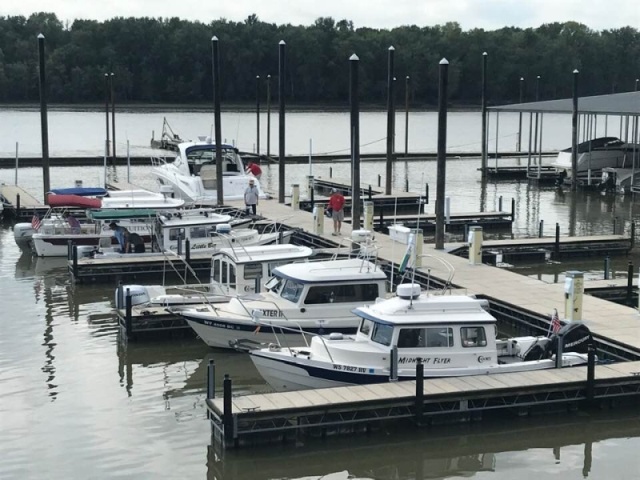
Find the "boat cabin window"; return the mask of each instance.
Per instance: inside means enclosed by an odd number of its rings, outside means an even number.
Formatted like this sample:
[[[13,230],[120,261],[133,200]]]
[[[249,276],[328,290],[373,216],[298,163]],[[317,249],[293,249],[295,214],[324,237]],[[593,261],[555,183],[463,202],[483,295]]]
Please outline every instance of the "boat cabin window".
[[[478,327],[463,327],[460,329],[462,345],[464,347],[483,347],[487,345],[486,336],[484,327],[476,326]]]
[[[378,296],[378,285],[374,283],[370,284],[338,285],[325,285],[311,286],[304,302],[306,304],[340,303],[353,302],[373,302]]]
[[[208,232],[206,227],[192,227],[190,230],[190,237],[191,239],[202,238],[207,238],[208,236]]]
[[[393,326],[379,323],[374,324],[373,332],[371,338],[372,341],[386,346],[390,346],[393,332]]]
[[[373,328],[373,323],[371,320],[367,319],[363,319],[360,325],[359,332],[363,334],[368,337],[371,332],[372,326]]]
[[[262,275],[262,263],[248,263],[244,265],[244,279],[246,280],[258,278]]]
[[[428,328],[404,328],[400,329],[398,337],[398,348],[430,348],[453,347],[453,329],[445,327],[430,327]]]
[[[184,229],[182,228],[173,228],[169,229],[169,240],[172,241],[176,241],[180,239],[184,239],[185,237]]]
[[[281,297],[294,303],[298,301],[304,288],[303,284],[287,279],[284,284],[280,293]]]
[[[222,259],[218,258],[213,260],[212,265],[212,281],[217,282],[219,283],[221,278],[221,260]]]

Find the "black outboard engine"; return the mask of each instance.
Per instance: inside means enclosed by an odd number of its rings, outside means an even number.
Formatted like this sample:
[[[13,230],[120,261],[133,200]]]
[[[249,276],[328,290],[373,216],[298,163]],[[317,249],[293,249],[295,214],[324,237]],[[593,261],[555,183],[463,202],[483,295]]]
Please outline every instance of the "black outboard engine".
[[[570,323],[561,328],[561,330],[555,334],[551,336],[547,350],[548,357],[556,353],[557,347],[558,336],[563,336],[563,353],[571,352],[584,354],[588,353],[588,346],[593,343],[593,338],[588,327],[582,323]]]

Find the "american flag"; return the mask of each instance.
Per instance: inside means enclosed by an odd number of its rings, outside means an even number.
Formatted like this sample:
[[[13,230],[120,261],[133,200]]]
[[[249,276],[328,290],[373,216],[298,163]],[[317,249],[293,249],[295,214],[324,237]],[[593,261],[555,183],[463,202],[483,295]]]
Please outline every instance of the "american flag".
[[[41,220],[39,216],[38,215],[34,213],[34,214],[31,220],[31,224],[34,230],[38,230],[41,224]]]
[[[555,309],[552,317],[551,324],[551,328],[553,333],[556,334],[562,327],[562,325],[559,318],[557,309]]]

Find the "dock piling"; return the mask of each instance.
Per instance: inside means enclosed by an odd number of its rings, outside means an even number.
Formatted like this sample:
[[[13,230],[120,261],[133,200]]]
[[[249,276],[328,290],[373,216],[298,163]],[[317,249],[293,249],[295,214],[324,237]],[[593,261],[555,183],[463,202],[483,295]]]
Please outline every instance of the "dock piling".
[[[131,295],[130,288],[127,288],[125,298],[125,328],[127,340],[131,337],[132,331],[132,299]]]
[[[595,396],[595,349],[591,342],[588,346],[587,380],[586,391],[587,402],[591,404],[593,403]]]
[[[215,363],[214,359],[209,359],[207,369],[207,399],[211,399],[215,398]]]
[[[604,279],[607,280],[609,279],[610,265],[610,258],[608,255],[605,257],[604,264]]]
[[[630,239],[631,247],[632,249],[635,245],[635,221],[633,221],[631,222],[630,231]]]
[[[627,305],[628,305],[632,306],[633,286],[634,268],[633,264],[630,260],[628,263],[627,284]]]
[[[503,211],[503,198],[501,195],[498,200],[498,211],[501,212]]]
[[[382,175],[378,174],[378,187],[381,187],[381,176]]]
[[[18,192],[16,195],[16,219],[20,219],[21,215],[21,200],[20,195]]]
[[[540,220],[539,225],[539,238],[543,238],[544,226],[544,220]]]
[[[422,422],[422,418],[424,398],[424,366],[421,358],[418,358],[416,368],[416,401],[415,406],[416,418],[416,422],[419,426]]]
[[[560,227],[559,223],[556,223],[555,233],[555,237],[554,252],[557,258],[558,254],[559,256],[560,242]]]
[[[612,234],[615,235],[617,234],[617,227],[618,217],[614,217],[613,222],[613,230]]]
[[[556,339],[557,344],[555,368],[562,368],[563,345],[563,341],[564,335],[557,335],[557,341]]]
[[[291,206],[293,210],[299,210],[300,208],[300,188],[299,184],[293,184],[292,187]]]
[[[511,213],[512,221],[515,220],[515,198],[512,198],[511,201]]]
[[[389,381],[394,382],[398,380],[398,351],[397,346],[393,346],[390,353],[390,372]]]
[[[78,252],[77,245],[72,245],[72,268],[74,279],[78,278]]]
[[[224,374],[223,387],[223,421],[224,441],[225,445],[230,445],[234,438],[233,424],[234,425],[232,410],[232,383],[229,374]]]

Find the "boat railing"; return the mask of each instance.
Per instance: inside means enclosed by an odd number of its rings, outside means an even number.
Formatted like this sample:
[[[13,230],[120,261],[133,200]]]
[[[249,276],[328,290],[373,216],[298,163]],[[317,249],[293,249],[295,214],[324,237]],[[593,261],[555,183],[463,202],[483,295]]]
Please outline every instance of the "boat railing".
[[[151,157],[150,158],[152,167],[159,167],[166,164],[167,163],[166,158],[162,157],[159,157],[153,156]]]
[[[430,254],[423,254],[418,256],[421,260],[424,259],[435,260],[444,266],[447,273],[447,277],[444,281],[441,291],[441,294],[451,291],[452,281],[455,274],[455,267],[447,260],[439,256]],[[428,292],[430,288],[431,272],[433,268],[428,266],[420,266],[416,267],[417,259],[413,257],[412,262],[411,269],[406,269],[399,283],[402,283],[409,276],[413,276],[416,268],[422,269],[427,271],[427,280],[426,291]],[[415,283],[412,278],[410,283]]]
[[[368,267],[369,263],[373,263],[378,269],[378,251],[380,249],[376,243],[370,239],[364,242],[360,242],[348,237],[341,238],[341,240],[336,251],[335,250],[330,260],[335,260],[344,256],[361,260],[361,269],[366,266]]]

